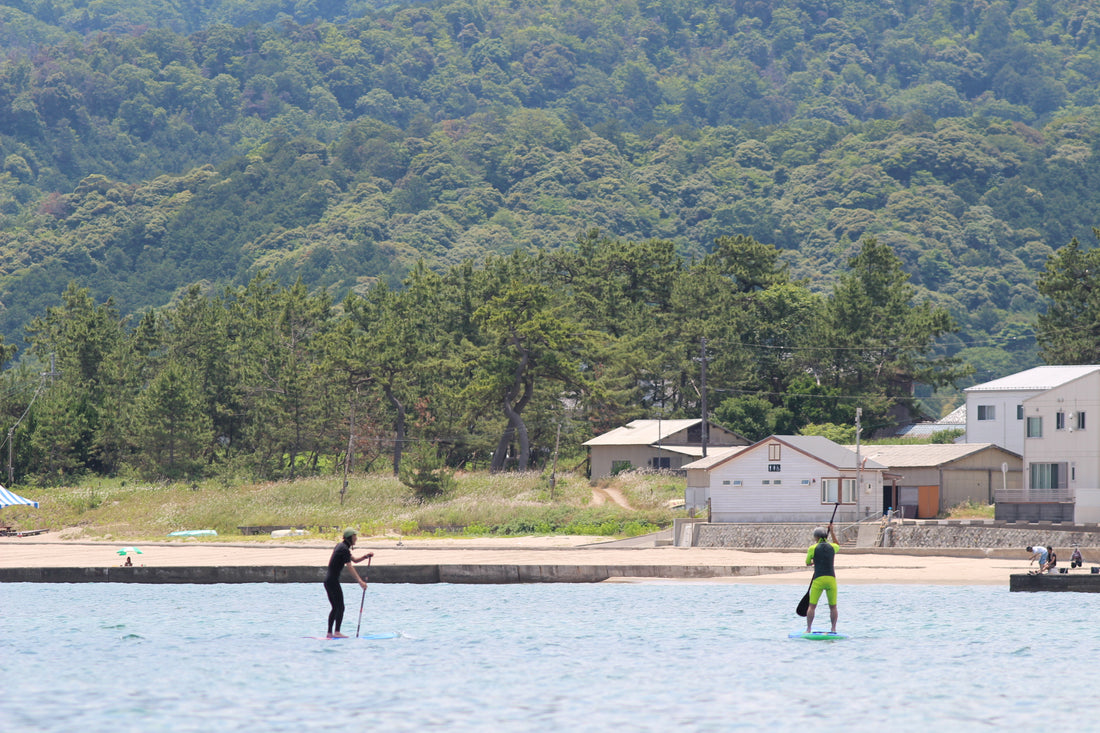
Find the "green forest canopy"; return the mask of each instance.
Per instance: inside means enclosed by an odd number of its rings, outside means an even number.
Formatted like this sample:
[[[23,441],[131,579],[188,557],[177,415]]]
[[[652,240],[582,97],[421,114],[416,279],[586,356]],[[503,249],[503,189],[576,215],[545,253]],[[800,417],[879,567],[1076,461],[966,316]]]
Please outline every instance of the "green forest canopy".
[[[1100,10],[1087,0],[994,2],[875,0],[747,0],[743,2],[445,2],[425,3],[137,2],[22,2],[0,6],[0,31],[7,53],[0,68],[0,334],[22,347],[24,326],[60,302],[64,285],[73,280],[126,315],[180,301],[191,285],[245,287],[260,271],[339,299],[382,282],[397,287],[419,260],[438,272],[516,250],[554,251],[594,228],[624,242],[668,241],[685,260],[703,258],[721,237],[743,235],[779,249],[793,276],[826,295],[867,236],[892,249],[919,297],[951,314],[959,330],[938,336],[942,353],[971,361],[980,380],[1032,365],[1039,358],[1032,325],[1042,305],[1035,281],[1051,253],[1076,237],[1086,242],[1100,204]]]
[[[916,412],[912,384],[950,385],[969,372],[957,359],[936,353],[934,342],[955,327],[948,311],[919,300],[892,249],[871,239],[864,241],[830,294],[823,297],[790,277],[777,249],[746,237],[719,238],[713,254],[685,262],[668,241],[628,242],[591,234],[561,249],[489,256],[478,269],[465,262],[438,274],[419,264],[396,290],[381,282],[335,305],[325,292],[310,293],[300,281],[286,288],[265,275],[215,295],[193,287],[175,304],[131,321],[75,284],[27,330],[33,355],[49,368],[37,374],[25,363],[4,372],[3,413],[13,449],[12,478],[50,483],[87,472],[181,479],[207,476],[275,478],[388,463],[400,474],[406,449],[418,468],[431,467],[436,455],[451,466],[525,470],[545,466],[562,441],[566,455],[576,455],[583,440],[644,415],[699,416],[707,394],[716,420],[751,438],[849,422],[860,406],[868,435],[898,423],[898,410]],[[707,360],[707,381],[702,381],[700,359]]]

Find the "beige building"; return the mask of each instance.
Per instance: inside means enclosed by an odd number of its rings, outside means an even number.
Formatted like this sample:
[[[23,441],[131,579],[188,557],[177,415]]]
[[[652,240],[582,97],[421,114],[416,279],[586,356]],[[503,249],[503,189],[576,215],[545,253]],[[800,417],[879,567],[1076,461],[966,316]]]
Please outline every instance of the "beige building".
[[[584,443],[589,449],[590,479],[604,478],[626,470],[643,468],[654,469],[679,470],[686,464],[703,456],[702,419],[651,420],[640,419],[596,437]],[[750,441],[739,434],[708,422],[707,452],[729,446],[748,445]]]
[[[906,518],[933,518],[954,506],[968,501],[981,504],[993,504],[995,491],[1020,489],[1022,485],[1022,459],[1020,455],[991,443],[960,443],[955,444],[883,445],[865,445],[861,447],[861,456],[887,467],[891,479],[883,488],[883,507],[901,510]]]

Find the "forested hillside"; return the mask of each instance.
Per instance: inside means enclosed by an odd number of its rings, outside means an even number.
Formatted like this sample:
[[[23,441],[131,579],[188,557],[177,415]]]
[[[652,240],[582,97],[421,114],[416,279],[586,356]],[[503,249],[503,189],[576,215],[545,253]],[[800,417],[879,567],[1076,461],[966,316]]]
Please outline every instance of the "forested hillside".
[[[125,314],[165,305],[197,283],[210,293],[247,283],[262,270],[339,299],[380,282],[397,286],[418,260],[437,271],[517,250],[575,249],[576,236],[594,230],[623,242],[667,241],[687,263],[713,251],[718,237],[744,235],[780,250],[792,276],[827,294],[867,236],[893,250],[918,296],[951,313],[960,331],[940,334],[940,350],[974,363],[978,380],[1032,365],[1038,357],[1031,325],[1042,306],[1035,282],[1049,255],[1075,237],[1091,244],[1100,199],[1100,7],[1088,0],[927,0],[568,1],[500,0],[389,4],[374,2],[99,2],[30,0],[0,6],[0,36],[7,52],[0,66],[0,330],[8,343],[22,343],[24,326],[57,302],[71,280]]]

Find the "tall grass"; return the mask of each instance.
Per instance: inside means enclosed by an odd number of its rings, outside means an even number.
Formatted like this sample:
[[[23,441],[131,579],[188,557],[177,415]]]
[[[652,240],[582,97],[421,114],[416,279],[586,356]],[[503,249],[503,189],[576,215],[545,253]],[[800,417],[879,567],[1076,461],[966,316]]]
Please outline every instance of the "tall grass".
[[[458,535],[593,534],[612,536],[639,534],[667,526],[680,512],[666,508],[669,498],[683,498],[684,480],[669,476],[626,473],[605,483],[619,490],[633,507],[629,510],[612,504],[592,506],[592,488],[585,476],[559,473],[552,495],[547,478],[536,473],[491,474],[484,472],[457,473],[453,488],[434,500],[422,502],[396,478],[385,473],[351,477],[344,503],[340,502],[341,478],[323,477],[233,486],[214,480],[198,484],[136,482],[131,479],[95,479],[81,485],[27,490],[41,507],[10,507],[0,510],[0,518],[22,529],[66,530],[68,536],[95,539],[156,539],[178,530],[215,529],[220,538],[243,539],[239,527],[282,525],[322,529],[356,526],[364,536],[434,534]]]

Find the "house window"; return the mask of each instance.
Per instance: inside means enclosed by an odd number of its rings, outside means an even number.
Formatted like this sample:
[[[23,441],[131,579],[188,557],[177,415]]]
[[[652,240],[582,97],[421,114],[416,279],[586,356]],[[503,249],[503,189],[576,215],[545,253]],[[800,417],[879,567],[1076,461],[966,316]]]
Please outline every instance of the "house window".
[[[844,479],[827,478],[822,480],[822,503],[829,504],[833,504],[837,503],[837,491],[839,487],[841,492],[840,503],[855,503],[855,488],[856,484],[855,479],[848,478]]]
[[[1026,421],[1026,437],[1031,438],[1042,438],[1042,417],[1028,417]]]
[[[810,479],[802,479],[800,482],[801,485],[806,486],[810,485],[811,483]]]
[[[1016,405],[1016,420],[1024,420],[1024,408],[1022,404]]]
[[[631,461],[627,460],[612,460],[611,465],[611,474],[616,475],[622,472],[630,470],[632,467]]]
[[[1065,423],[1065,412],[1060,411],[1055,414],[1056,421],[1055,428],[1057,430],[1064,430],[1066,426]]]
[[[776,479],[772,481],[773,485],[781,485],[782,483],[783,482],[779,479]]]
[[[1031,490],[1045,490],[1067,488],[1068,463],[1062,462],[1060,463],[1035,463],[1029,464],[1029,485]]]
[[[734,480],[733,483],[734,486],[742,486],[742,480]]]
[[[1076,413],[1076,423],[1075,428],[1078,430],[1084,430],[1086,422],[1086,413],[1082,411]]]
[[[651,460],[651,467],[655,469],[670,469],[670,457],[653,457]]]
[[[774,443],[768,445],[768,460],[773,462],[781,460],[781,444]]]
[[[995,405],[978,405],[978,410],[977,421],[990,421],[995,420]]]
[[[730,485],[731,481],[727,479],[722,481],[722,485]]]
[[[764,480],[762,481],[763,485],[770,485],[770,480]]]

